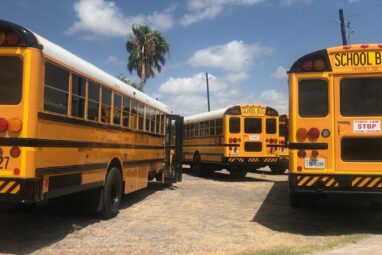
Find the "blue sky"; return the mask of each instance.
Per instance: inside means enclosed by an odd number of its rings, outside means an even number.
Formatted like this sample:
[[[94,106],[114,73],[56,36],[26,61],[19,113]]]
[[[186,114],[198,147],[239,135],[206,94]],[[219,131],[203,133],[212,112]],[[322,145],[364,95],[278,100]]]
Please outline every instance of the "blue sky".
[[[238,103],[260,103],[270,105],[282,112],[287,112],[287,77],[285,72],[297,58],[308,52],[341,44],[340,30],[338,23],[338,9],[343,7],[346,20],[350,20],[354,31],[350,36],[350,43],[382,43],[382,29],[380,18],[382,10],[382,1],[378,0],[188,0],[181,1],[157,0],[14,0],[0,0],[0,18],[20,24],[27,27],[113,75],[125,74],[132,80],[138,81],[136,74],[130,74],[126,68],[128,55],[125,49],[125,44],[133,24],[148,24],[163,33],[170,45],[170,55],[162,72],[154,78],[147,81],[145,92],[172,107],[175,112],[186,115],[207,111],[204,73],[208,72],[210,77],[211,108],[216,109]]]

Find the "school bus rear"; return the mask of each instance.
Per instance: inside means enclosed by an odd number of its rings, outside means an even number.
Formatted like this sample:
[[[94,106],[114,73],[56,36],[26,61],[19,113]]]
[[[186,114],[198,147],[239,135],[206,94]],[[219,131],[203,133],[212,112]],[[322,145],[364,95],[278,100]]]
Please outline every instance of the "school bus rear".
[[[359,194],[375,196],[382,194],[382,135],[381,131],[382,109],[382,45],[353,45],[327,49],[304,56],[293,65],[289,74],[290,110],[290,173],[289,177],[291,205],[297,205],[303,198],[297,194],[350,194],[354,196]]]
[[[225,149],[226,166],[245,168],[252,170],[268,165],[275,165],[278,161],[279,150],[276,146],[268,147],[271,145],[276,145],[278,142],[278,112],[269,107],[258,105],[240,105],[228,111],[224,118],[225,118],[226,127],[225,132],[225,143],[233,145]]]
[[[40,90],[33,89],[40,80],[40,73],[41,53],[37,43],[30,38],[22,31],[0,26],[0,200],[23,201],[30,201],[38,199],[35,195],[34,191],[36,186],[34,168],[35,170],[36,153],[34,148],[22,147],[27,141],[27,137],[35,137],[36,133],[37,113],[36,115],[38,92]],[[28,44],[35,47],[24,47]]]

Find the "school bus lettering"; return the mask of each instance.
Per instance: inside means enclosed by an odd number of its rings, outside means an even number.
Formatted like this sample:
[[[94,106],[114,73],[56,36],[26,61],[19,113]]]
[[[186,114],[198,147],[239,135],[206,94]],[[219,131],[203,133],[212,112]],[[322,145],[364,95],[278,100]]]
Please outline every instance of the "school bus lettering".
[[[266,109],[265,108],[255,107],[244,107],[241,110],[243,115],[244,114],[261,114],[261,115],[265,114]]]
[[[335,59],[334,65],[337,67],[351,67],[364,66],[368,66],[381,65],[382,63],[382,53],[380,52],[343,52],[341,53],[335,53],[334,57]]]

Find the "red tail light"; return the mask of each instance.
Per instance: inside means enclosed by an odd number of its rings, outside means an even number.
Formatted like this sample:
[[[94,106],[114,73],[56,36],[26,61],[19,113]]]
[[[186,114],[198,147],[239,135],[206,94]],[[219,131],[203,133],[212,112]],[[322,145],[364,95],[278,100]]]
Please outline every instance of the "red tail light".
[[[18,44],[20,39],[18,35],[15,33],[8,33],[6,39],[8,44],[10,45],[14,45]]]
[[[229,143],[232,143],[233,141],[233,139],[231,138],[229,138]]]
[[[298,166],[297,169],[297,171],[302,171],[303,167],[302,169],[302,166]]]
[[[10,151],[10,154],[12,158],[16,158],[19,157],[21,152],[19,147],[12,147]]]
[[[304,150],[299,150],[297,154],[299,158],[305,158],[306,156],[306,151]]]
[[[238,139],[237,141],[237,138],[233,138],[233,143],[237,143]]]
[[[15,168],[13,172],[14,172],[14,175],[19,175],[20,173],[20,169],[19,168]]]
[[[305,71],[311,71],[313,68],[313,61],[309,60],[304,62],[303,62],[302,66],[302,70]]]
[[[307,138],[307,136],[308,132],[306,128],[299,128],[296,133],[296,137],[301,140],[303,140]]]
[[[308,132],[308,136],[309,138],[314,140],[319,138],[320,133],[319,129],[315,128],[310,128]]]
[[[2,118],[0,118],[0,132],[6,132],[8,129],[8,121],[6,119]]]
[[[318,154],[319,154],[318,151],[314,150],[313,149],[311,156],[313,158],[317,158]]]

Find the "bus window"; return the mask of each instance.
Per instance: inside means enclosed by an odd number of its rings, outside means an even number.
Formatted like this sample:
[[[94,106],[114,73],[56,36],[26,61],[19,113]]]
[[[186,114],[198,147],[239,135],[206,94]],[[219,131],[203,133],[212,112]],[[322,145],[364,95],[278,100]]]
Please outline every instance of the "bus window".
[[[230,133],[240,133],[240,118],[238,117],[230,117],[229,122],[229,129]]]
[[[144,130],[144,104],[139,102],[138,103],[138,129],[140,130]]]
[[[286,124],[282,123],[280,123],[279,126],[279,136],[281,137],[285,137],[286,135],[285,128],[286,130]]]
[[[216,134],[215,131],[215,120],[210,120],[210,135],[213,136]]]
[[[151,113],[151,107],[147,106],[145,106],[145,129],[146,131],[150,131],[150,127]]]
[[[110,123],[111,111],[111,89],[104,87],[102,87],[102,93],[101,112],[101,122],[106,123]]]
[[[123,96],[123,119],[122,123],[124,127],[130,127],[130,109],[130,98],[126,96]]]
[[[99,110],[99,106],[100,86],[97,84],[90,81],[88,83],[88,118],[89,120],[98,121]]]
[[[199,123],[195,123],[195,129],[194,133],[195,131],[194,136],[197,137],[198,137],[200,133],[199,132]]]
[[[151,123],[150,124],[150,131],[153,133],[155,133],[155,110],[154,108],[150,108]]]
[[[325,80],[320,80],[314,79],[316,80],[300,80],[298,90],[299,96],[298,100],[299,106],[299,115],[302,117],[325,117],[328,113],[328,82]]]
[[[135,129],[137,129],[137,121],[138,115],[137,117],[138,112],[137,105],[137,101],[133,99],[131,99],[131,115],[130,124],[130,128]]]
[[[276,119],[274,118],[267,118],[266,121],[266,133],[269,134],[276,134]]]
[[[72,74],[72,110],[71,115],[75,117],[84,118],[85,102],[85,96],[86,82],[85,78],[82,77],[75,74]]]
[[[216,135],[222,135],[223,133],[223,119],[216,119]]]
[[[116,93],[114,93],[113,114],[113,124],[120,125],[121,123],[121,114],[122,100],[122,96],[120,94]]]
[[[68,92],[69,76],[69,72],[53,64],[46,62],[45,69],[45,85],[44,106],[44,110],[64,114],[68,114]]]
[[[205,122],[203,121],[201,122],[200,123],[200,136],[203,137],[205,136]]]
[[[205,136],[210,136],[210,132],[209,121],[205,121]]]
[[[262,133],[262,119],[258,118],[245,118],[244,123],[245,133],[253,133],[258,134]]]
[[[340,86],[340,111],[343,116],[382,116],[382,78],[352,78],[350,79],[342,79]]]
[[[21,59],[17,57],[5,56],[1,56],[0,59],[0,104],[9,105],[14,105],[19,103],[21,99],[22,85],[22,69],[23,63]]]
[[[155,121],[156,125],[156,133],[159,134],[161,133],[160,126],[161,126],[160,123],[160,111],[156,110],[156,114],[155,118],[156,120],[155,119],[156,123]]]

